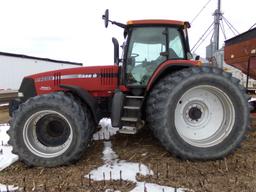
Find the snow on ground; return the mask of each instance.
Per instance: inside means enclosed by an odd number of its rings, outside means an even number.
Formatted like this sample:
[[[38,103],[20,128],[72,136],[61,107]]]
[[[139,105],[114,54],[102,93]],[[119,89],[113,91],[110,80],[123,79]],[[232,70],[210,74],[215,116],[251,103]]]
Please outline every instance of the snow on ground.
[[[171,187],[156,185],[158,184],[150,183],[138,182],[136,179],[136,175],[138,174],[146,176],[147,175],[154,175],[153,171],[149,169],[146,165],[138,163],[127,162],[127,161],[118,159],[118,155],[113,151],[111,141],[106,141],[113,135],[117,133],[118,129],[111,126],[111,119],[102,119],[100,123],[102,129],[93,136],[94,140],[105,140],[104,142],[103,157],[104,165],[101,166],[93,170],[87,175],[85,177],[90,178],[97,181],[108,180],[121,180],[119,179],[135,182],[137,186],[130,192],[141,192],[145,191],[150,192],[172,192],[176,191],[178,192],[182,192],[186,189],[175,189]]]
[[[3,125],[0,125],[0,171],[1,171],[12,164],[13,163],[18,160],[18,156],[13,154],[12,153],[12,147],[7,144],[9,137],[6,132],[9,128],[9,125],[5,125],[7,124]]]
[[[90,172],[91,179],[99,181],[104,180],[120,180],[120,175],[122,179],[122,180],[126,180],[136,182],[136,175],[139,174],[146,176],[147,175],[153,175],[152,171],[148,169],[148,167],[142,164],[137,163],[133,163],[125,161],[121,161],[116,158],[118,157],[116,154],[112,149],[112,146],[111,141],[104,141],[104,146],[103,155],[102,159],[103,159],[105,164]],[[89,175],[85,176],[89,178]]]
[[[12,185],[4,185],[0,184],[0,191],[2,192],[6,192],[9,191],[7,192],[18,190],[18,187],[16,187]]]
[[[254,97],[253,97],[247,102],[251,102],[256,101],[256,98]]]
[[[122,192],[118,190],[109,189],[106,189],[105,192]]]
[[[175,189],[171,187],[163,186],[152,183],[137,182],[137,184],[135,188],[130,191],[131,192],[145,192],[143,191],[152,192],[183,192],[188,189],[183,189],[181,188]]]
[[[6,132],[9,128],[9,125],[5,124],[0,124],[0,171],[1,171],[9,166],[13,163],[18,160],[18,156],[13,154],[12,153],[12,147],[7,144],[9,137]],[[0,191],[13,191],[18,189],[18,188],[11,185],[12,186],[8,186],[0,184]]]
[[[111,124],[111,120],[108,118],[103,118],[99,123],[100,126],[102,127],[101,130],[100,130],[93,135],[93,140],[109,140],[111,136],[115,135],[119,129],[117,128],[112,127]]]

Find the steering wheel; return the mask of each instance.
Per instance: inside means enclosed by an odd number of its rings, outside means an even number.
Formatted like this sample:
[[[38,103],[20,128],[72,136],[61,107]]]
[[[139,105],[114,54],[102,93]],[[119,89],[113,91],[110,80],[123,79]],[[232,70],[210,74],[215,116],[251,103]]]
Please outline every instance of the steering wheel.
[[[134,67],[136,63],[138,63],[135,58],[139,56],[140,55],[136,53],[132,53],[130,56],[130,57],[127,58],[128,60],[129,65],[133,67]]]

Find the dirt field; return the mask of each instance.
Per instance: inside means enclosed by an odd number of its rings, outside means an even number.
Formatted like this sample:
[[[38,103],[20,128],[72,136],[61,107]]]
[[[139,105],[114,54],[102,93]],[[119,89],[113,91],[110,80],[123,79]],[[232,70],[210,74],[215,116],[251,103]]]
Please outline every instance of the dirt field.
[[[151,168],[155,172],[154,176],[143,177],[138,175],[138,180],[156,183],[173,187],[184,187],[199,192],[224,192],[228,191],[251,192],[256,191],[256,132],[253,128],[247,138],[239,149],[233,154],[222,160],[206,162],[200,162],[182,161],[174,157],[161,147],[157,140],[152,136],[151,132],[144,130],[136,135],[117,135],[112,138],[112,142],[114,150],[121,160],[126,160],[134,162],[143,163]],[[36,168],[28,167],[19,161],[0,173],[0,183],[9,184],[15,184],[20,187],[24,187],[26,191],[32,191],[32,187],[36,191],[104,191],[104,189],[118,189],[122,191],[130,191],[135,185],[134,183],[121,181],[101,182],[97,182],[82,178],[86,174],[91,170],[103,164],[101,159],[103,143],[102,141],[97,141],[92,143],[87,152],[78,163],[65,167],[51,168]],[[7,121],[7,111],[5,110],[0,112],[0,118],[1,122]]]

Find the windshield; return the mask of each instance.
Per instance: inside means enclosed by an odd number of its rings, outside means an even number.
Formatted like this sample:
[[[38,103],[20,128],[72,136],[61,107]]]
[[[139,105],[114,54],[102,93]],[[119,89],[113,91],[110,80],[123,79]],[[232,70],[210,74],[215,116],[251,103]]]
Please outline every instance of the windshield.
[[[176,28],[164,27],[138,27],[133,29],[130,39],[127,56],[127,62],[126,73],[128,84],[137,85],[146,85],[149,79],[158,66],[162,63],[168,59],[184,59],[184,50],[180,31]]]

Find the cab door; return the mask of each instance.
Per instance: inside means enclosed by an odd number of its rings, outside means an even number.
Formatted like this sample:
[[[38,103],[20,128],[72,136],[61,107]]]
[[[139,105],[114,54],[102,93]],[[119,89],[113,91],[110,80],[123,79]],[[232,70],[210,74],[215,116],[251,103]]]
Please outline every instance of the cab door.
[[[131,33],[130,40],[128,46],[126,65],[126,86],[146,86],[150,78],[159,65],[170,59],[174,60],[179,59],[184,59],[185,56],[184,51],[184,46],[181,33],[179,29],[175,27],[166,27],[153,26],[149,27],[134,27]]]

